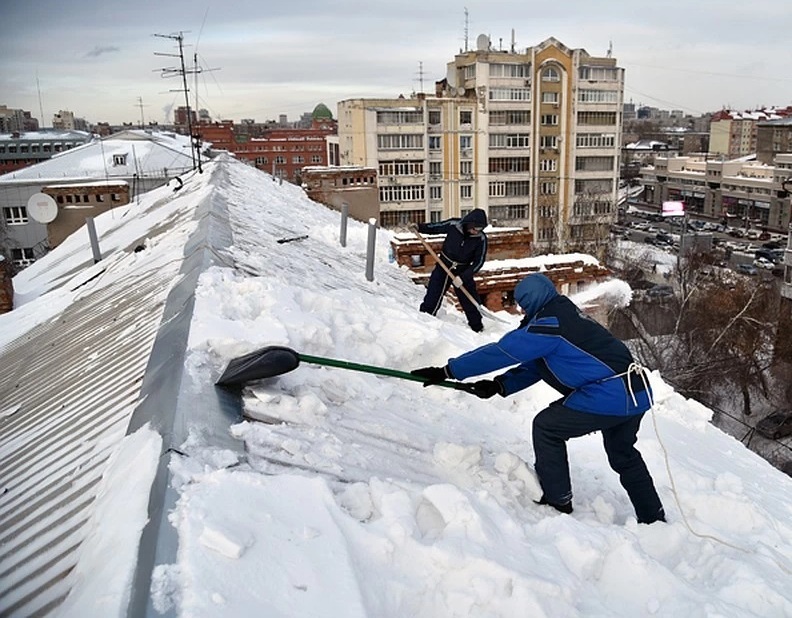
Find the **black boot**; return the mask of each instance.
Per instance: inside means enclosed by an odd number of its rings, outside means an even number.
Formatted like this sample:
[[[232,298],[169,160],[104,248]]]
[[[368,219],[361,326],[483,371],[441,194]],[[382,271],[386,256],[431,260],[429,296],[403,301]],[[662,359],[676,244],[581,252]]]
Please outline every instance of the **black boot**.
[[[551,506],[553,508],[562,513],[569,514],[573,513],[573,507],[571,501],[563,504],[559,504],[553,503],[548,501],[544,495],[543,495],[539,501],[535,501],[536,504]]]

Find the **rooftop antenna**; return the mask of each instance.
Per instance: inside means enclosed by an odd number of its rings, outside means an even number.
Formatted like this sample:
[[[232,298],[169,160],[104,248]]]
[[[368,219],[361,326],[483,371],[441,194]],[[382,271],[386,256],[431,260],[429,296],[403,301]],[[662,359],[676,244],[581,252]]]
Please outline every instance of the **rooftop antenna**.
[[[512,27],[511,32],[511,45],[510,49],[511,53],[515,53],[516,46],[515,35],[515,31]]]
[[[469,51],[468,44],[469,22],[469,12],[466,6],[464,9],[465,18],[464,35],[464,51],[467,52]]]
[[[606,56],[607,58],[611,58],[613,49],[612,41],[609,41],[609,45]]]
[[[191,152],[193,168],[196,169],[196,155],[195,151],[197,146],[193,132],[190,104],[189,103],[189,89],[187,85],[187,71],[185,67],[183,48],[183,31],[177,34],[165,35],[157,34],[153,35],[159,37],[166,38],[177,41],[179,50],[179,54],[168,54],[155,52],[155,55],[174,57],[180,58],[180,67],[175,68],[171,67],[161,69],[161,77],[165,78],[180,75],[182,79],[183,86],[181,90],[172,90],[176,92],[180,91],[184,93],[185,103],[187,114],[187,124],[189,137],[191,141]],[[199,153],[197,164],[198,171],[202,172]],[[197,69],[193,69],[188,72],[193,72]]]
[[[141,96],[137,97],[138,103],[135,105],[140,108],[140,127],[142,130],[145,126],[145,124],[143,112],[143,108],[147,106],[148,105],[144,106],[143,101]]]
[[[38,95],[42,127],[44,126],[45,121],[42,102],[40,86],[39,81],[38,72],[36,72],[36,80]]]
[[[424,92],[424,88],[423,83],[424,73],[422,63],[422,61],[419,61],[419,69],[418,73],[419,77],[419,92],[422,93]]]

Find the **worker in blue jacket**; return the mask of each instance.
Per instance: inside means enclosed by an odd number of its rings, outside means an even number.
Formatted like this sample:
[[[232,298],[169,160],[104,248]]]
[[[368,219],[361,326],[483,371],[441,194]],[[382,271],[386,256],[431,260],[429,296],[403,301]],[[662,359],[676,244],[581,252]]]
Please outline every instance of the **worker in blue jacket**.
[[[416,226],[419,232],[427,234],[446,234],[439,257],[453,274],[453,279],[438,263],[431,273],[426,293],[419,310],[435,316],[441,306],[443,298],[448,288],[452,285],[471,329],[478,333],[483,330],[482,317],[477,307],[462,290],[463,286],[480,305],[473,274],[480,270],[486,259],[487,247],[487,237],[483,231],[487,224],[487,217],[484,210],[476,208],[461,218],[454,218],[432,223],[421,223]]]
[[[472,384],[472,391],[480,397],[509,396],[542,380],[561,393],[562,397],[536,415],[532,433],[536,472],[544,494],[539,502],[566,513],[572,513],[572,492],[566,445],[568,439],[600,430],[610,466],[616,472],[632,503],[639,523],[665,521],[664,510],[642,456],[635,446],[641,421],[652,402],[651,389],[643,369],[635,363],[629,349],[604,327],[581,311],[571,300],[557,292],[551,280],[542,274],[531,274],[515,287],[514,298],[525,314],[519,327],[505,335],[497,342],[487,344],[449,360],[445,367],[425,367],[411,372],[425,379],[424,387],[449,379],[460,380],[510,368],[491,380],[481,380]]]

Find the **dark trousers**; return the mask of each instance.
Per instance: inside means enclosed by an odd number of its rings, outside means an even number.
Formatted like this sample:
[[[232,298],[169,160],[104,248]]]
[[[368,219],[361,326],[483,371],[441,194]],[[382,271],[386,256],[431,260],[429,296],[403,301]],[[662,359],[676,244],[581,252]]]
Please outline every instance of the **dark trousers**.
[[[443,297],[452,281],[441,266],[437,265],[431,273],[426,293],[419,310],[435,316],[442,304]],[[456,294],[471,329],[477,332],[483,330],[482,317],[477,307],[461,289],[453,288]],[[464,277],[462,283],[474,298],[478,300],[475,284],[472,278]]]
[[[564,505],[572,499],[572,493],[566,444],[567,439],[582,436],[595,431],[602,431],[604,447],[610,466],[617,474],[633,505],[639,523],[651,523],[658,520],[664,520],[663,508],[650,475],[641,454],[634,446],[637,440],[637,434],[643,415],[623,416],[614,416],[585,413],[570,409],[556,402],[538,414],[533,421],[533,443],[536,461],[535,469],[547,502]]]

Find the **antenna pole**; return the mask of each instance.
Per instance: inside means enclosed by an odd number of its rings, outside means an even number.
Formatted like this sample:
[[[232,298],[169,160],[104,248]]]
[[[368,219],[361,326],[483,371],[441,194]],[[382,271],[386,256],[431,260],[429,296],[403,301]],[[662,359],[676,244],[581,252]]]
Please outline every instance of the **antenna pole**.
[[[42,102],[40,86],[39,82],[38,73],[36,73],[36,80],[40,110],[41,119],[42,127],[44,126],[45,121]]]
[[[176,35],[153,35],[164,38],[168,38],[177,41],[179,50],[178,55],[170,54],[155,54],[158,55],[178,57],[180,61],[180,69],[168,68],[161,70],[163,77],[178,75],[182,77],[182,91],[184,94],[187,117],[187,125],[188,133],[191,144],[191,152],[193,169],[197,168],[201,173],[200,152],[198,155],[198,161],[196,165],[196,150],[199,148],[197,139],[193,132],[193,129],[189,99],[189,89],[187,85],[187,71],[185,66],[183,46],[183,33],[181,31]]]
[[[464,35],[464,51],[468,53],[468,46],[469,24],[469,12],[466,6],[464,9],[465,18]]]

